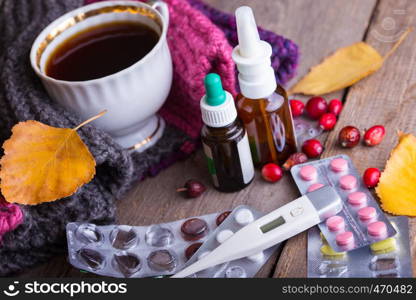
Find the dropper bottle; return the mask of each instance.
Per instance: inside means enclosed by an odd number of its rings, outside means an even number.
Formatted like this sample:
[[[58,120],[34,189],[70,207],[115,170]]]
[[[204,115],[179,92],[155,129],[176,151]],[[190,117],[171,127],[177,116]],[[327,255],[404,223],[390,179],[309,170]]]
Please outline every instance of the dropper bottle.
[[[207,160],[208,166],[215,188],[223,192],[233,192],[238,191],[250,184],[254,177],[254,168],[250,151],[247,134],[242,123],[238,118],[233,98],[231,94],[223,90],[220,76],[214,73],[206,75],[204,83],[206,91],[206,95],[202,98],[200,104],[203,121],[205,125],[202,129],[202,139],[204,152]]]
[[[237,97],[237,104],[238,114],[247,130],[253,161],[256,166],[261,166],[267,163],[272,162],[282,164],[297,148],[294,126],[289,103],[286,92],[276,81],[270,58],[273,51],[270,44],[260,39],[253,13],[250,7],[242,6],[235,11],[239,44],[233,49],[232,57],[237,66],[239,73],[238,78],[241,92]]]

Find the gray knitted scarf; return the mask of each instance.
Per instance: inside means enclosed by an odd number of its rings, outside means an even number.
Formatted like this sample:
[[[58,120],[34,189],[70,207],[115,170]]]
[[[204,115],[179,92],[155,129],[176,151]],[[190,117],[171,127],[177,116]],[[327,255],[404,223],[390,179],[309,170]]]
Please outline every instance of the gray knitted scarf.
[[[164,159],[168,154],[176,151],[186,138],[182,133],[172,128],[167,128],[163,137],[157,145],[144,153],[132,155],[122,149],[105,133],[88,124],[79,131],[82,139],[87,144],[97,163],[97,174],[91,182],[84,186],[73,196],[50,203],[33,206],[21,206],[24,214],[24,223],[14,231],[5,235],[0,246],[0,276],[11,274],[40,262],[46,261],[52,255],[66,251],[65,244],[65,227],[68,222],[77,221],[86,221],[100,224],[114,222],[115,210],[114,199],[120,198],[134,182],[143,177],[149,168]],[[0,143],[9,138],[12,126],[22,120],[36,120],[55,127],[73,128],[83,120],[51,101],[31,68],[29,58],[30,47],[39,32],[52,21],[66,12],[82,5],[83,0],[0,0]],[[4,154],[0,150],[0,156]]]

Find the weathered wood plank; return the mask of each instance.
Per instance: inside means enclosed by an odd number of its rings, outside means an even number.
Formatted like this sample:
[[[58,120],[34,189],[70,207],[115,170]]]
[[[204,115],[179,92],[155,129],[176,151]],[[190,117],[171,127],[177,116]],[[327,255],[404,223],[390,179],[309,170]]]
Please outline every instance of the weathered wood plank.
[[[170,221],[197,215],[230,209],[241,204],[247,204],[265,212],[270,211],[297,197],[298,193],[291,178],[287,175],[278,184],[269,184],[261,180],[258,173],[252,185],[239,193],[227,194],[220,193],[211,188],[200,198],[191,200],[185,199],[175,193],[175,189],[183,184],[187,179],[196,178],[211,186],[202,153],[198,152],[187,160],[176,164],[158,175],[141,183],[124,199],[118,203],[118,222],[123,224],[142,225]],[[278,1],[274,0],[253,1],[233,0],[224,1],[214,0],[206,0],[217,7],[232,12],[240,5],[247,4],[253,7],[259,24],[265,28],[286,36],[292,39],[301,46],[302,58],[298,76],[303,76],[311,66],[315,65],[325,56],[339,48],[361,39],[369,21],[375,0],[362,1],[358,0],[345,1],[317,0]],[[49,263],[26,273],[29,277],[44,276],[80,276],[79,271],[75,270],[61,257],[53,260]],[[271,260],[257,276],[264,277],[269,276],[276,261]],[[301,263],[303,261],[291,253],[285,252],[283,259]],[[304,268],[300,266],[294,273],[275,273],[288,276],[304,275]],[[330,96],[334,97],[342,97],[342,91]]]
[[[376,167],[383,169],[391,151],[398,141],[395,131],[398,129],[415,134],[416,130],[416,74],[416,34],[412,33],[395,54],[390,57],[380,71],[355,85],[349,90],[343,112],[335,129],[330,133],[326,143],[326,149],[323,158],[342,153],[349,155],[358,169],[362,174],[367,167]],[[416,11],[416,1],[399,1],[390,0],[381,1],[377,7],[366,41],[385,55],[391,48],[394,42],[407,27],[416,25],[416,21],[413,17]],[[385,140],[378,146],[371,148],[360,145],[352,149],[343,149],[337,145],[337,134],[344,126],[353,125],[363,130],[377,124],[381,124],[386,127],[387,133]],[[288,257],[288,260],[280,259],[275,276],[305,276],[306,272],[299,272],[298,260],[305,260],[306,238],[304,233],[301,237],[290,241],[282,253],[282,258]],[[416,247],[415,241],[416,225],[415,219],[411,220],[412,252],[414,258]],[[413,259],[413,268],[415,271],[416,263]],[[291,262],[297,262],[292,267]]]

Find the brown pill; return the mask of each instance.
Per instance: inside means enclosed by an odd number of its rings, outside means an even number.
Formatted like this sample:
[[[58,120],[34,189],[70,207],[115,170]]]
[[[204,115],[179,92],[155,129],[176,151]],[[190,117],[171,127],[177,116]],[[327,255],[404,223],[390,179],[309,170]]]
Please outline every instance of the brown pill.
[[[184,222],[181,227],[181,231],[184,238],[186,240],[190,241],[197,240],[205,236],[208,230],[208,226],[206,222],[204,220],[197,218],[193,218]]]
[[[199,242],[197,243],[192,244],[186,248],[185,252],[185,256],[188,261],[198,250],[201,246],[203,244]]]
[[[216,225],[218,226],[230,215],[231,211],[226,211],[222,213],[217,217],[216,221]]]

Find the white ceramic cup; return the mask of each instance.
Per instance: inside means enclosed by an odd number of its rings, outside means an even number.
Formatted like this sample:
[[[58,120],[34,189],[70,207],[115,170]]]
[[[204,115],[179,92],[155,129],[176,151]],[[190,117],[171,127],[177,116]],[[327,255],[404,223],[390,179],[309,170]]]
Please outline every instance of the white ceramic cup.
[[[142,151],[153,145],[163,133],[165,123],[156,113],[165,101],[171,88],[172,80],[172,62],[166,38],[169,20],[168,8],[164,2],[158,1],[151,5],[134,1],[105,1],[81,7],[66,14],[54,21],[41,32],[34,42],[30,54],[31,63],[34,70],[40,78],[52,99],[62,105],[67,109],[75,112],[82,119],[87,119],[105,109],[108,111],[104,116],[94,121],[94,125],[108,132],[122,147]],[[160,36],[159,41],[149,53],[133,65],[119,72],[97,79],[82,81],[67,81],[54,79],[45,74],[45,66],[49,57],[56,47],[73,35],[90,27],[111,22],[128,20],[143,23],[154,29]]]

